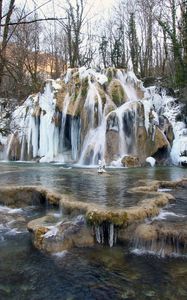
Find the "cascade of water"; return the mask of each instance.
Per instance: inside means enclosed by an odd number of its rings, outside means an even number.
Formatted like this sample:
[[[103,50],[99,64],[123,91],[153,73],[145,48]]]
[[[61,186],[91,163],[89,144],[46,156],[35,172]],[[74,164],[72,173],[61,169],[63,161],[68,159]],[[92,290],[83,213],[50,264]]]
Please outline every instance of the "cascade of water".
[[[134,87],[134,83],[137,83],[138,80],[133,72],[128,72],[126,73],[121,70],[117,70],[116,76],[119,81],[120,81],[124,91],[127,96],[128,100],[133,101],[138,99],[136,91]]]
[[[36,157],[38,154],[38,144],[39,126],[39,121],[38,117],[32,116],[32,114],[31,114],[29,119],[28,130],[28,156],[30,153],[30,144],[32,147],[32,157]],[[21,141],[24,142],[24,140]]]
[[[95,84],[90,82],[89,84],[89,88],[87,96],[84,107],[87,115],[87,119],[89,120],[88,127],[88,131],[86,135],[83,143],[81,155],[79,160],[79,164],[84,165],[82,164],[87,164],[94,165],[98,163],[98,159],[104,159],[105,140],[106,126],[105,109],[102,110],[102,100],[96,87]],[[97,99],[97,104],[96,102]]]
[[[161,237],[160,239],[154,240],[156,239],[146,241],[140,238],[136,237],[131,241],[132,245],[131,250],[133,253],[140,254],[148,253],[152,254],[157,255],[160,257],[173,256],[181,255],[185,254],[185,247],[184,245],[180,245],[179,240],[179,236],[178,238],[174,237],[170,237],[166,238],[167,237]]]
[[[25,150],[27,135],[28,133],[29,115],[28,111],[29,112],[31,105],[31,97],[28,97],[24,104],[16,109],[13,113],[12,116],[11,125],[10,125],[12,132],[17,132],[21,146],[21,154],[20,159],[24,161],[25,157],[24,155],[26,151]]]
[[[7,156],[7,161],[9,158],[9,156],[12,144],[14,138],[14,134],[11,134],[8,144],[6,156]]]
[[[127,102],[115,110],[115,112],[118,118],[119,130],[119,153],[120,157],[122,157],[127,154],[128,154],[128,146],[131,142],[131,136],[130,132],[133,129],[132,128],[132,124],[128,124],[128,116],[129,115],[125,116],[125,111],[129,110],[129,113],[134,112],[134,110],[132,110],[131,104],[128,102]],[[130,131],[129,130],[128,128],[130,125]],[[125,117],[127,118],[124,119],[124,116]],[[132,117],[135,118],[135,117],[136,116]],[[125,123],[124,122],[125,119]],[[135,123],[135,120],[134,121]]]
[[[53,84],[50,82],[48,82],[45,87],[44,93],[39,97],[39,104],[41,108],[42,112],[40,115],[40,127],[39,132],[40,130],[39,154],[42,158],[41,160],[42,162],[47,161],[51,161],[54,159],[56,152],[57,145],[59,141],[59,136],[58,131],[55,127],[54,117],[55,113],[55,103],[53,90],[51,86]]]
[[[185,134],[185,130],[186,126],[184,122],[178,121],[177,123],[176,119],[176,115],[180,114],[181,108],[181,104],[177,102],[175,98],[166,95],[165,91],[163,90],[161,94],[162,95],[157,94],[157,93],[154,87],[151,89],[151,93],[152,103],[156,109],[158,113],[159,114],[166,117],[172,125],[174,133],[175,139],[174,139],[170,155],[171,159],[174,164],[178,165],[181,161],[183,158],[187,163],[187,156],[181,157],[182,152],[183,153],[187,153],[187,135]]]

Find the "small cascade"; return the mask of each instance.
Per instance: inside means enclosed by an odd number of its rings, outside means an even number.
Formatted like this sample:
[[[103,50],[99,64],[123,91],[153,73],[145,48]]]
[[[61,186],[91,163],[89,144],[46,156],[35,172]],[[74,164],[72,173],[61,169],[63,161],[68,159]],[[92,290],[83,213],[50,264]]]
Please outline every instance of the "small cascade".
[[[120,81],[124,91],[127,96],[127,97],[129,101],[133,101],[138,100],[138,97],[136,91],[134,87],[135,84],[137,84],[138,80],[133,72],[127,72],[127,73],[122,70],[117,70],[116,76],[119,81]]]
[[[117,240],[117,230],[112,222],[108,224],[109,223],[104,222],[103,224],[95,226],[94,229],[96,241],[100,244],[106,244],[110,246],[111,247],[116,244]]]
[[[120,157],[123,157],[126,153],[127,155],[127,147],[124,131],[123,116],[124,118],[124,107],[128,106],[128,104],[123,104],[122,106],[116,109],[116,114],[118,118],[119,126],[119,153]]]
[[[138,238],[134,238],[132,242],[131,251],[134,253],[139,255],[144,254],[149,254],[156,255],[163,258],[169,256],[177,256],[186,255],[187,253],[187,249],[186,245],[181,245],[178,237],[170,237],[164,238],[166,237],[164,237],[158,240],[154,240],[146,241],[142,239]]]
[[[6,156],[7,156],[7,161],[9,158],[10,152],[12,145],[14,137],[14,134],[11,134],[8,144]]]
[[[172,223],[161,221],[154,221],[151,223],[147,223],[138,225],[138,226],[135,230],[134,235],[131,242],[131,252],[138,254],[143,254],[148,253],[162,257],[170,256],[185,255],[187,254],[187,250],[186,229],[185,224],[180,224]]]
[[[128,102],[119,107],[115,110],[108,114],[107,119],[107,130],[118,132],[119,136],[118,141],[119,146],[118,149],[118,155],[120,158],[131,153],[136,153],[136,145],[137,123],[137,119],[138,117],[137,112],[138,102],[136,101],[131,101],[133,102]]]

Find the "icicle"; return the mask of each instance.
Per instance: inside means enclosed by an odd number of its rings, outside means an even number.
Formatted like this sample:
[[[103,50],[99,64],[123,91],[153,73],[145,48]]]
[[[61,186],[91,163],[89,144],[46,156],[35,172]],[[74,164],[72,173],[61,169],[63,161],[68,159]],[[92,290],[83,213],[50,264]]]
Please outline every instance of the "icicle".
[[[78,157],[78,153],[80,146],[80,133],[81,123],[79,118],[75,118],[75,117],[71,119],[71,139],[72,155],[72,159],[75,161],[77,161]]]
[[[114,224],[112,223],[110,223],[109,228],[109,246],[112,247],[113,247],[114,241],[115,240],[114,237]]]
[[[22,136],[21,145],[21,149],[20,160],[23,161],[24,161],[25,157],[24,158],[25,146],[25,135]]]
[[[99,244],[102,243],[101,232],[100,231],[100,227],[99,226],[95,226],[95,231],[96,239]]]

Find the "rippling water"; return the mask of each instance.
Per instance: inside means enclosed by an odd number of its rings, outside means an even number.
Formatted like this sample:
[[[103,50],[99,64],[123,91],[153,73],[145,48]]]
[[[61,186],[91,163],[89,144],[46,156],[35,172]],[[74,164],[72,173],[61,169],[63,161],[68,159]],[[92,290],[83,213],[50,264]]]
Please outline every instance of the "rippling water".
[[[7,213],[0,208],[1,225],[0,230],[0,299],[20,299],[36,300],[71,299],[91,299],[120,299],[143,300],[151,299],[168,300],[187,300],[187,257],[165,258],[159,258],[155,256],[147,255],[140,256],[130,253],[126,245],[111,248],[101,245],[97,245],[93,248],[76,249],[54,256],[47,256],[34,249],[30,235],[25,229],[28,220],[38,217],[46,211],[33,207]],[[119,206],[123,207],[131,205],[140,200],[127,194],[127,189],[137,185],[138,179],[174,180],[186,176],[186,170],[181,168],[166,168],[108,169],[106,175],[97,175],[96,170],[75,168],[68,169],[58,165],[27,164],[15,163],[10,164],[2,163],[0,167],[0,182],[1,186],[8,184],[28,185],[33,184],[42,185],[62,193],[71,193],[80,201],[96,202],[108,206]],[[175,193],[178,202],[167,209],[172,212],[187,214],[186,195],[183,190],[178,189]]]

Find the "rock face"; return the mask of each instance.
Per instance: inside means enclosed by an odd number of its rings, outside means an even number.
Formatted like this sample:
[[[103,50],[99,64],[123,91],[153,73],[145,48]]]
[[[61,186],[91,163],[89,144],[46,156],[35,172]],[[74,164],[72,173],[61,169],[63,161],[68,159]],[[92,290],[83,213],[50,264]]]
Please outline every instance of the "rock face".
[[[174,138],[172,126],[168,118],[163,112],[160,107],[165,100],[161,100],[157,108],[153,101],[153,92],[145,89],[142,84],[133,73],[123,70],[111,68],[101,74],[89,69],[82,68],[68,70],[66,75],[59,80],[47,80],[41,93],[29,96],[22,106],[17,108],[12,115],[11,130],[12,134],[7,141],[7,157],[11,160],[29,160],[36,159],[42,162],[60,161],[67,162],[77,162],[82,165],[97,165],[99,159],[105,159],[108,165],[126,156],[135,156],[139,158],[139,163],[144,164],[146,157],[152,156],[156,159],[157,163],[168,160],[169,150]],[[155,104],[158,96],[155,91]]]

